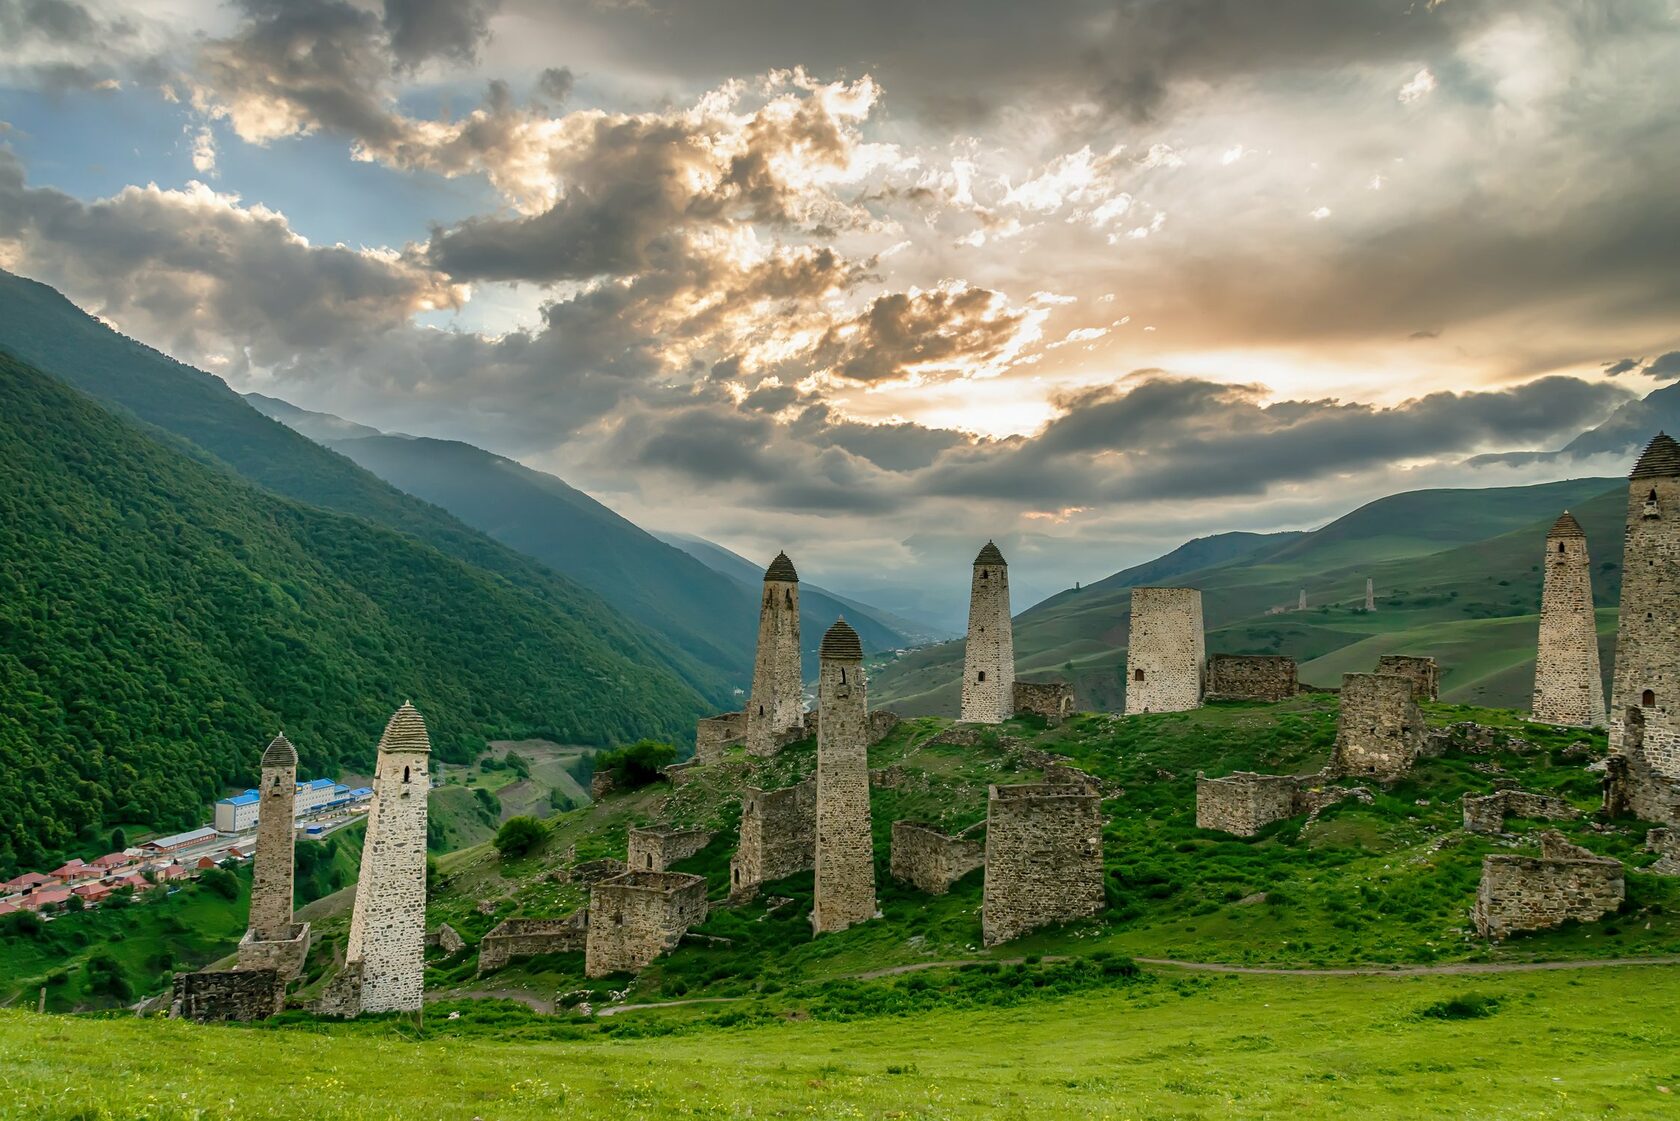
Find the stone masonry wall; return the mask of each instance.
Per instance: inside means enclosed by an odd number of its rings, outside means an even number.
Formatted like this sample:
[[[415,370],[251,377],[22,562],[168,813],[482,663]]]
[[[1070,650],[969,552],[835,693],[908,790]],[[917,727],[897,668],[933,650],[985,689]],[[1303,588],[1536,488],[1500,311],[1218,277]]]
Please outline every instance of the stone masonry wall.
[[[1581,813],[1564,799],[1517,790],[1502,790],[1486,796],[1465,795],[1462,800],[1464,829],[1471,832],[1488,833],[1503,833],[1505,817],[1509,816],[1549,820],[1561,820],[1579,817]]]
[[[310,925],[306,923],[293,923],[288,929],[286,937],[257,940],[253,936],[253,931],[247,931],[237,948],[237,969],[242,970],[270,969],[276,971],[285,982],[297,978],[303,971],[310,944]]]
[[[1206,655],[1201,592],[1193,588],[1134,588],[1131,593],[1130,637],[1128,643],[1125,706],[1126,714],[1181,711],[1198,707],[1202,701]]]
[[[1198,828],[1217,830],[1239,836],[1254,836],[1267,824],[1292,816],[1295,812],[1299,782],[1294,776],[1271,775],[1248,772],[1237,772],[1225,777],[1210,779],[1198,772],[1196,798],[1196,819]]]
[[[744,743],[748,724],[745,711],[723,714],[698,720],[696,728],[696,748],[694,760],[705,765],[720,761],[726,749]]]
[[[786,742],[782,737],[789,730],[803,726],[803,689],[799,613],[799,585],[797,580],[766,579],[763,583],[755,667],[746,716],[746,742],[749,753],[760,756],[773,756]]]
[[[1007,942],[1040,927],[1100,913],[1105,903],[1102,854],[1102,817],[1100,797],[1075,784],[1026,784],[994,787],[989,789],[982,930],[985,946]]]
[[[1012,711],[1017,714],[1028,713],[1043,717],[1052,726],[1059,724],[1073,714],[1075,701],[1074,688],[1071,684],[1063,682],[1027,682],[1016,680],[1013,685]]]
[[[1422,716],[1413,698],[1413,679],[1397,675],[1375,674],[1344,674],[1340,698],[1340,712],[1332,767],[1338,774],[1369,777],[1389,782],[1407,773],[1423,747],[1424,733]]]
[[[814,868],[816,783],[814,777],[794,786],[770,791],[748,788],[743,793],[738,847],[731,864],[731,895],[753,894],[761,884],[778,880]]]
[[[713,835],[710,831],[697,828],[639,828],[631,827],[628,837],[628,862],[631,869],[643,871],[665,871],[674,863],[692,856],[705,848]]]
[[[836,623],[822,643],[819,674],[820,722],[816,771],[817,795],[812,923],[815,933],[838,931],[875,917],[876,905],[867,751],[870,741],[866,686],[860,648],[847,647],[844,654],[834,654],[836,633],[843,628],[855,644],[856,635],[843,623]]]
[[[1013,713],[1014,655],[1007,566],[997,553],[998,563],[982,563],[978,558],[972,569],[970,605],[961,696],[960,718],[962,722],[990,724],[1001,723]]]
[[[633,871],[593,886],[588,909],[585,973],[590,979],[622,971],[635,972],[675,947],[688,927],[704,920],[707,914],[706,881],[701,875]]]
[[[1535,721],[1581,727],[1604,726],[1606,718],[1587,541],[1577,522],[1566,513],[1545,540],[1544,575],[1532,710]]]
[[[1298,689],[1296,662],[1291,658],[1280,656],[1267,656],[1216,654],[1209,659],[1207,693],[1210,698],[1244,699],[1274,702],[1294,697]]]
[[[890,868],[894,879],[933,895],[946,894],[952,883],[985,863],[985,846],[981,839],[963,836],[949,836],[924,823],[909,821],[894,821],[892,829]]]
[[[504,921],[487,933],[479,943],[478,974],[482,975],[502,967],[515,958],[542,954],[580,951],[586,949],[588,912],[587,907],[566,918],[548,919],[515,918]]]
[[[265,1020],[281,1011],[284,1001],[285,982],[275,970],[258,969],[234,971],[206,971],[175,974],[170,1017],[202,1022]]]
[[[1439,668],[1433,657],[1385,655],[1379,657],[1377,674],[1404,676],[1412,683],[1413,700],[1434,702],[1439,699]]]
[[[1594,857],[1539,858],[1515,855],[1491,855],[1484,858],[1482,876],[1472,917],[1479,935],[1498,940],[1515,933],[1555,927],[1570,919],[1588,923],[1620,908],[1625,892],[1623,867],[1619,861]]]
[[[296,753],[280,735],[264,753],[259,792],[259,812],[248,928],[248,935],[252,941],[285,941],[293,937],[294,819],[296,780]]]
[[[1680,875],[1680,828],[1660,827],[1648,831],[1646,839],[1646,851],[1659,854],[1659,860],[1643,869],[1647,873],[1661,875]]]

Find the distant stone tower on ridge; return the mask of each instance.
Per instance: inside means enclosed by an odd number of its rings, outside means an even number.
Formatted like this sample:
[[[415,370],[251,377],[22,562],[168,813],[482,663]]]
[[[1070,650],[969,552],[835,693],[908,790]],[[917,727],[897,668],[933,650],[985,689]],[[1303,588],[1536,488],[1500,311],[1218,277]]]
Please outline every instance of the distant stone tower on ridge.
[[[1131,619],[1128,649],[1125,713],[1183,711],[1201,706],[1206,660],[1201,591],[1187,588],[1133,588],[1131,594]]]
[[[803,724],[803,688],[801,664],[799,590],[797,571],[785,552],[779,552],[764,574],[754,674],[747,710],[746,743],[750,755],[773,756],[782,745],[782,734]]]
[[[1660,432],[1639,458],[1630,480],[1617,646],[1609,720],[1611,779],[1621,784],[1620,806],[1649,821],[1680,824],[1680,594],[1680,443]]]
[[[1308,607],[1308,603],[1306,590],[1302,588],[1299,593],[1297,607],[1297,611],[1305,611]]]
[[[820,646],[818,755],[817,768],[814,902],[811,920],[815,934],[838,931],[875,917],[876,905],[867,749],[870,740],[862,646],[856,631],[840,618],[825,635]]]
[[[243,970],[274,968],[284,980],[296,977],[303,968],[309,941],[309,925],[293,922],[294,883],[294,816],[296,789],[297,753],[282,732],[267,745],[260,762],[259,811],[248,929],[238,948],[238,967]]]
[[[1007,562],[995,544],[989,540],[972,562],[971,597],[961,698],[960,721],[972,723],[999,724],[1013,713],[1014,661]]]
[[[1367,578],[1365,590],[1365,598],[1364,609],[1367,613],[1374,612],[1375,608],[1374,585],[1373,579]]]
[[[1541,606],[1532,711],[1535,720],[1552,724],[1590,727],[1603,725],[1606,719],[1586,534],[1568,511],[1563,512],[1546,536],[1543,595]]]
[[[407,701],[390,718],[378,745],[373,798],[367,822],[346,957],[346,971],[359,975],[360,992],[353,1010],[362,1012],[419,1010],[423,994],[426,888],[425,871],[430,744],[426,727],[419,712]]]

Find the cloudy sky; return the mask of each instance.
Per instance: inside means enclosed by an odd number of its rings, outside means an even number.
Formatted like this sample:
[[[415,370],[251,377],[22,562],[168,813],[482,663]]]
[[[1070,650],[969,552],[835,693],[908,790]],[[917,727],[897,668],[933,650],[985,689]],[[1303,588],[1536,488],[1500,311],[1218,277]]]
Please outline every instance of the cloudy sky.
[[[557,473],[649,527],[700,533],[756,558],[787,546],[806,575],[857,592],[946,573],[994,536],[1010,556],[1020,599],[1099,577],[1201,533],[1311,526],[1384,492],[1540,480],[1564,467],[1465,467],[1476,453],[1554,446],[1680,371],[1680,0],[1175,0],[774,3],[769,0],[146,0],[0,0],[0,265],[49,282],[128,333],[249,389],[388,429],[465,439]]]

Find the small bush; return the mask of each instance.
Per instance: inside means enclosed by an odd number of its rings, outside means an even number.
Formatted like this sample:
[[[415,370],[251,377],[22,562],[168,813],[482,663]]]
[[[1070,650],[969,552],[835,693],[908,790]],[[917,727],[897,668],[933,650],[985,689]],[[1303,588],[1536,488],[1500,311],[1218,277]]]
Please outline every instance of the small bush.
[[[548,828],[542,821],[526,815],[512,817],[502,825],[495,836],[494,844],[498,852],[505,858],[511,859],[524,856],[542,843],[548,837]]]
[[[1500,1007],[1499,999],[1489,994],[1469,993],[1426,1006],[1418,1012],[1419,1018],[1443,1020],[1465,1020],[1483,1018],[1496,1014]]]
[[[643,739],[627,746],[599,755],[596,760],[596,770],[611,772],[615,786],[621,789],[631,789],[647,785],[661,778],[660,770],[676,761],[677,751],[673,745],[649,739]]]

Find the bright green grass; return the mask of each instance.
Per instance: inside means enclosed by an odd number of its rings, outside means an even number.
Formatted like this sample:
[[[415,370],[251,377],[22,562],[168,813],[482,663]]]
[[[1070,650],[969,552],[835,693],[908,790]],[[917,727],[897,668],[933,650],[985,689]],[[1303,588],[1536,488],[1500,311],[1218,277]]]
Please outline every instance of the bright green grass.
[[[61,1121],[293,1118],[354,1121],[421,1118],[527,1119],[801,1117],[844,1118],[1385,1118],[1400,1119],[1654,1118],[1675,1116],[1680,1088],[1680,968],[1644,967],[1474,977],[1380,978],[1209,977],[1170,973],[1124,988],[979,1011],[938,1011],[840,1022],[792,1018],[750,1028],[716,1027],[722,1012],[638,1013],[610,1036],[532,1042],[493,1036],[431,1016],[425,1041],[393,1023],[251,1029],[125,1019],[106,1021],[0,1013],[0,1118]],[[1455,1021],[1423,1014],[1462,997],[1493,1014]]]

